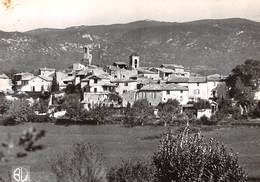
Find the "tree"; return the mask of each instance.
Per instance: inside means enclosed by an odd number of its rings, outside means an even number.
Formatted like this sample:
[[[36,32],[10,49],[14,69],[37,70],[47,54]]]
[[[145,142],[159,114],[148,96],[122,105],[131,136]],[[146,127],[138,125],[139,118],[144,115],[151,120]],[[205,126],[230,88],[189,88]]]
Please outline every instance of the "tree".
[[[18,73],[18,70],[12,68],[12,69],[9,70],[4,73],[11,79],[13,84],[14,84],[14,79],[13,79],[15,74]]]
[[[65,89],[65,93],[68,94],[70,94],[75,93],[76,87],[74,84],[68,84]]]
[[[144,100],[139,100],[135,101],[132,107],[127,109],[125,113],[125,124],[130,126],[143,125],[149,121],[149,120],[153,115],[153,108],[149,103],[147,100],[143,99]]]
[[[181,110],[180,103],[175,99],[170,99],[165,103],[159,103],[157,107],[157,108],[159,111],[159,113],[158,113],[161,120],[164,124],[165,126],[173,122],[174,118],[176,118],[179,113],[180,115]]]
[[[122,99],[118,94],[114,93],[110,93],[108,96],[110,101],[116,102],[120,104],[122,103]]]
[[[59,85],[57,81],[57,77],[56,72],[55,70],[54,76],[52,82],[51,88],[51,92],[55,92],[59,91]]]
[[[241,109],[241,113],[247,115],[251,105],[253,105],[254,96],[253,91],[254,90],[258,88],[259,88],[260,81],[259,83],[260,77],[260,61],[249,59],[247,60],[246,60],[244,64],[236,66],[232,71],[232,72],[226,80],[226,84],[228,87],[228,93],[230,97],[235,99],[236,100],[238,105]]]
[[[193,106],[196,110],[205,109],[209,109],[210,108],[210,104],[208,100],[200,99],[200,98],[196,101],[198,102],[193,102]]]
[[[100,104],[101,105],[98,105],[94,107],[89,111],[85,113],[86,116],[94,120],[97,124],[104,124],[107,116],[111,115],[113,112],[112,113],[113,108],[105,106]]]
[[[8,109],[5,114],[7,118],[8,118],[14,122],[13,124],[29,122],[33,121],[33,119],[35,115],[34,111],[29,102],[25,99],[17,99],[19,100],[14,100],[10,105]]]
[[[70,118],[70,119],[77,120],[80,116],[82,112],[83,108],[80,102],[80,95],[78,94],[68,94],[70,95],[66,95],[63,103],[62,104],[62,108],[66,110],[66,116]]]
[[[47,113],[49,108],[49,104],[50,98],[51,100],[50,93],[48,92],[43,92],[45,93],[41,93],[38,98],[37,101],[34,102],[33,108],[34,110],[39,112],[42,113]]]
[[[4,114],[8,109],[11,103],[11,102],[6,99],[5,96],[6,95],[0,95],[0,114]]]

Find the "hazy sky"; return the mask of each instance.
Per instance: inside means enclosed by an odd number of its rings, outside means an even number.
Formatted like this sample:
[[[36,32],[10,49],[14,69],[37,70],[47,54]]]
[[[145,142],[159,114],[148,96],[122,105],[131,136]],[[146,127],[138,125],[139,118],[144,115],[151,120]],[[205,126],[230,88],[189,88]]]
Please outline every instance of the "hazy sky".
[[[62,28],[70,26],[81,25],[109,24],[118,23],[122,23],[145,19],[151,19],[155,20],[179,22],[197,20],[197,19],[220,18],[224,18],[237,17],[260,21],[260,0],[0,0],[0,30],[9,31],[23,31],[38,28],[48,27],[51,28]]]

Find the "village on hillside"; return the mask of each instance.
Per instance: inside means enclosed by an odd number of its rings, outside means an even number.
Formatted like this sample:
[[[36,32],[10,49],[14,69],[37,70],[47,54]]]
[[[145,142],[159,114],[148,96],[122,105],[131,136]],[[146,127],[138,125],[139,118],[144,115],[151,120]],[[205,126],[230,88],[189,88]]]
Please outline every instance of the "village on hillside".
[[[146,99],[151,106],[156,106],[160,103],[165,103],[170,99],[178,101],[183,109],[187,109],[193,105],[189,103],[198,101],[198,99],[207,100],[210,104],[210,108],[204,109],[197,112],[198,119],[204,115],[210,118],[218,109],[217,98],[226,98],[226,93],[225,76],[218,74],[203,76],[191,72],[182,65],[172,64],[163,64],[159,67],[142,67],[142,61],[137,53],[132,53],[129,57],[129,63],[119,61],[115,62],[111,65],[107,65],[103,67],[96,66],[91,54],[90,46],[83,47],[82,61],[80,60],[64,70],[57,70],[53,68],[39,68],[38,76],[28,72],[23,72],[14,74],[13,79],[4,74],[0,74],[0,91],[5,93],[7,99],[14,100],[17,95],[21,94],[34,95],[29,101],[34,102],[35,94],[39,93],[52,92],[54,97],[64,96],[66,88],[73,86],[81,91],[81,103],[87,111],[88,110],[100,104],[108,106],[112,104],[115,107],[126,107],[133,104],[136,100]],[[117,95],[121,99],[111,101],[110,96],[111,94]],[[255,92],[255,99],[259,101],[259,93]],[[67,112],[64,111],[54,116],[62,116]],[[53,91],[54,83],[56,88]],[[51,101],[48,106],[51,106]]]

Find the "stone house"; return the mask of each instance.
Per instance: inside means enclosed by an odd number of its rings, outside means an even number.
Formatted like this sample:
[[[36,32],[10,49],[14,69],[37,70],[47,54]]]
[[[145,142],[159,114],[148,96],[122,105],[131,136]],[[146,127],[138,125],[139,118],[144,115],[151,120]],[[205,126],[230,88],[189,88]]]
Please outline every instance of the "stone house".
[[[103,75],[91,75],[81,80],[81,90],[82,88],[83,92],[94,93],[113,92],[114,92],[117,85],[110,82],[110,76],[106,74],[101,74]]]
[[[114,79],[110,81],[112,82],[111,83],[115,84],[116,86],[116,87],[115,91],[120,95],[126,92],[130,91],[137,90],[137,80],[129,79]]]
[[[45,76],[37,75],[39,76],[34,76],[29,79],[24,79],[22,80],[22,84],[18,89],[19,91],[26,92],[43,92],[50,91],[52,82],[52,78],[48,77],[43,77]]]
[[[136,100],[141,99],[147,99],[150,104],[156,106],[161,102],[166,102],[170,99],[175,99],[179,101],[182,105],[187,103],[188,101],[188,88],[186,87],[175,84],[168,84],[162,83],[164,84],[151,84],[143,86],[137,93],[136,98]]]

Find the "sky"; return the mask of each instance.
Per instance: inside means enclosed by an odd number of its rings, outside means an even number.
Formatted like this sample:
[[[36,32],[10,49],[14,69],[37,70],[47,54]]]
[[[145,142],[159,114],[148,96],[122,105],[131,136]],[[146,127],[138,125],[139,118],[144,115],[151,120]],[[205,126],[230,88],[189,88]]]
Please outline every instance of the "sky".
[[[0,30],[7,31],[25,31],[40,28],[63,28],[72,26],[123,23],[140,20],[148,19],[152,20],[176,22],[184,22],[202,19],[239,18],[245,18],[260,22],[260,0],[0,0]]]

